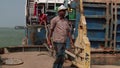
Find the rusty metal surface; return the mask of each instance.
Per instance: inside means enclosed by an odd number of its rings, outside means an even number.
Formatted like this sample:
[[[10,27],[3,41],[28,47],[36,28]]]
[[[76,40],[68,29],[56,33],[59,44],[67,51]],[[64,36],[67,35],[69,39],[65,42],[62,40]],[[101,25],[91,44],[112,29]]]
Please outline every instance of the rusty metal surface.
[[[91,68],[120,68],[120,66],[114,65],[91,65]]]
[[[20,65],[2,65],[2,68],[52,68],[53,62],[54,62],[54,58],[53,58],[47,55],[49,54],[45,52],[20,52],[18,53],[11,53],[2,55],[2,58],[17,58],[23,60],[24,63]],[[110,65],[91,65],[91,68],[120,68],[120,66]],[[64,68],[73,68],[75,67],[70,67],[71,63],[70,61],[65,61],[64,66]],[[96,55],[96,56],[98,60],[98,61],[101,59],[98,59],[100,56],[105,56],[103,55]],[[114,60],[109,57],[109,61],[113,61]],[[100,58],[104,61],[102,57]],[[38,54],[41,54],[39,57]],[[113,55],[112,57],[114,57]],[[117,60],[116,58],[115,60]],[[45,61],[46,60],[48,61]]]
[[[92,59],[91,64],[98,65],[120,65],[120,54],[92,54],[91,59]]]
[[[92,64],[96,65],[94,64],[100,65],[105,64],[103,65],[107,64],[118,65],[120,65],[120,51],[115,51],[112,49],[100,48],[102,49],[91,49],[91,64]],[[39,51],[39,47],[35,46],[36,47],[32,46],[33,47],[26,46],[22,48],[22,46],[20,47],[16,48],[18,47],[13,48],[15,47],[8,48],[9,50],[7,51],[10,51],[6,54],[11,54],[10,50],[15,51],[13,54],[17,54],[16,55],[20,53],[21,51],[21,55],[23,52],[23,54],[27,52],[31,53],[35,52],[39,52],[37,53],[41,52],[42,50],[41,48],[41,51]],[[12,56],[15,57],[15,55]],[[5,54],[0,54],[3,55]]]
[[[14,53],[4,54],[0,57],[5,58],[14,58],[21,59],[24,63],[20,65],[2,65],[2,68],[52,68],[53,62],[54,62],[54,58],[49,56],[47,52],[20,52],[18,53]],[[38,57],[38,54],[42,54],[40,55]]]

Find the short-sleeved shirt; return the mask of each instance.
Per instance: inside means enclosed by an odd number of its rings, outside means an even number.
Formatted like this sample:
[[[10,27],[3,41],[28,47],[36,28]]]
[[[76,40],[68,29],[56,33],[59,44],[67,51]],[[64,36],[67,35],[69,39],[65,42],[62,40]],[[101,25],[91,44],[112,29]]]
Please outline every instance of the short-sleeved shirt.
[[[47,20],[47,16],[45,14],[41,14],[40,16],[39,14],[39,22],[40,20],[39,24],[44,24],[44,20],[45,22]]]
[[[67,37],[68,33],[70,30],[70,28],[69,23],[67,19],[61,19],[59,18],[61,17],[57,16],[52,19],[50,24],[51,24],[50,30],[51,29],[55,30],[53,32],[52,39],[53,37],[53,42],[64,43],[66,42]]]

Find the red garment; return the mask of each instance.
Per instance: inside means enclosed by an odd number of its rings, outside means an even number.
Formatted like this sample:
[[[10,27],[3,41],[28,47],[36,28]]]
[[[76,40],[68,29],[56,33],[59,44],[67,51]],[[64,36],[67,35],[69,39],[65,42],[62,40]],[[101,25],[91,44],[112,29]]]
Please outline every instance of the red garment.
[[[39,24],[44,24],[47,20],[47,16],[45,14],[41,14],[40,16],[39,14]],[[44,23],[44,21],[45,21],[45,22]]]
[[[38,15],[37,14],[37,1],[34,5],[34,16]]]

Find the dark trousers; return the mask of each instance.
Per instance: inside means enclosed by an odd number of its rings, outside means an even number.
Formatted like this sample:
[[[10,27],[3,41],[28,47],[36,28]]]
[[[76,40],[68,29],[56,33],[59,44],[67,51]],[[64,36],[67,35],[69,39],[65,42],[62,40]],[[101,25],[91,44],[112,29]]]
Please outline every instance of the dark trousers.
[[[55,42],[53,43],[55,48],[56,54],[56,59],[54,63],[53,68],[62,68],[63,66],[65,54],[65,43],[57,43]]]

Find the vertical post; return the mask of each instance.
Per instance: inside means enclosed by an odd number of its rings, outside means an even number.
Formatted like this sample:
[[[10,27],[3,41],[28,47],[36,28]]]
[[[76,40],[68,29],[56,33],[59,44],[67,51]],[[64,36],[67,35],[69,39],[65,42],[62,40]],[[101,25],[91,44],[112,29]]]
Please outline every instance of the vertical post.
[[[68,0],[64,0],[64,5],[67,9],[68,7]],[[68,12],[66,12],[66,15],[68,15]]]
[[[64,0],[64,6],[68,8],[68,0]]]
[[[116,50],[116,37],[117,25],[117,3],[116,2],[114,3],[115,5],[114,9],[115,7],[115,17],[114,26],[115,24],[114,31],[114,50]]]
[[[48,0],[46,0],[45,6],[45,10],[49,9],[48,8]]]
[[[27,27],[27,25],[29,18],[28,20],[29,17],[29,13],[30,15],[29,10],[29,0],[26,0],[26,27]],[[26,28],[25,33],[26,33],[25,35],[28,39],[28,28],[27,28]],[[28,40],[26,41],[28,42]],[[28,45],[28,43],[26,44]]]
[[[113,18],[113,2],[111,0],[111,7],[110,5],[111,9],[110,11],[112,12],[110,12],[111,16],[111,20],[110,25],[111,29],[110,27],[110,47],[113,48],[113,21],[114,23]]]
[[[56,10],[56,0],[55,1],[54,6],[54,10]]]
[[[106,5],[106,29],[105,34],[106,32],[105,37],[105,47],[108,47],[108,39],[109,27],[109,18],[110,20],[109,15],[109,2],[107,2]]]
[[[84,1],[80,0],[80,10],[81,16],[84,14],[83,11],[84,13],[83,8],[83,2]]]

